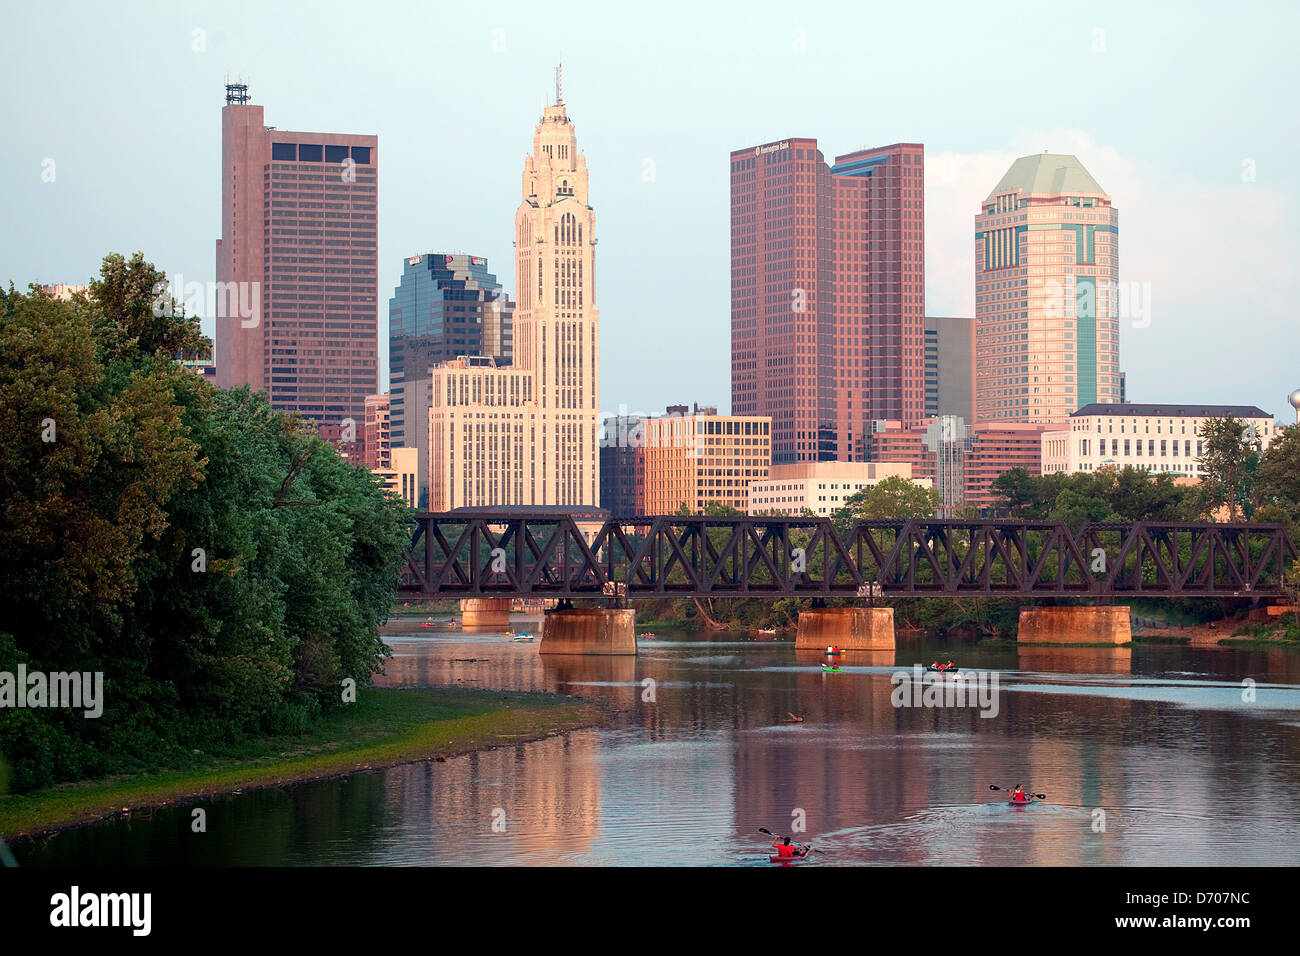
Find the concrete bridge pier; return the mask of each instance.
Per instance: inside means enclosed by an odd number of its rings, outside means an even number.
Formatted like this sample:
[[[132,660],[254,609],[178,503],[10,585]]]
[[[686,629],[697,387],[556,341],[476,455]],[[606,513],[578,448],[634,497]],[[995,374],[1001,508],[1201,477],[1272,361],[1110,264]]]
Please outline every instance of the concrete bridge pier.
[[[509,628],[509,617],[512,601],[508,598],[473,598],[460,600],[463,629],[485,629],[500,630]]]
[[[894,651],[895,647],[894,614],[892,607],[857,607],[815,608],[799,612],[795,649],[824,649],[832,644],[846,650]]]
[[[576,608],[564,601],[560,606],[545,613],[542,624],[539,654],[636,655],[635,612],[632,608]]]
[[[1024,644],[1085,644],[1102,643],[1119,645],[1131,642],[1130,608],[1126,606],[1070,606],[1066,607],[1023,607],[1020,612],[1018,634],[1018,642]]]

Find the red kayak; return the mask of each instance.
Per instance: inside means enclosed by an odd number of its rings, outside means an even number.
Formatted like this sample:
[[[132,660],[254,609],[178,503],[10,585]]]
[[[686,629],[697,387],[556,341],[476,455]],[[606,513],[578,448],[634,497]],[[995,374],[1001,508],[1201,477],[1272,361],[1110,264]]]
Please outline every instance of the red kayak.
[[[769,856],[769,861],[773,863],[788,863],[799,862],[807,859],[808,854],[805,854],[787,857],[775,856]]]
[[[1011,800],[1007,803],[1012,806],[1024,806],[1038,801],[1027,799],[1025,800]]]

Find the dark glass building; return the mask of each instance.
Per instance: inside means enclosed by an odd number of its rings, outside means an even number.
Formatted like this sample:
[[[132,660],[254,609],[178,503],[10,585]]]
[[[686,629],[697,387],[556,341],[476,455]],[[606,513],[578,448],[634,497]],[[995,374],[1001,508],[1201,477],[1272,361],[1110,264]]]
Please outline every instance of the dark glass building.
[[[392,447],[417,447],[421,507],[428,500],[428,413],[430,406],[430,370],[436,365],[460,356],[486,356],[499,366],[513,364],[513,302],[509,301],[484,257],[436,253],[407,257],[401,280],[389,302],[390,344],[390,423]]]

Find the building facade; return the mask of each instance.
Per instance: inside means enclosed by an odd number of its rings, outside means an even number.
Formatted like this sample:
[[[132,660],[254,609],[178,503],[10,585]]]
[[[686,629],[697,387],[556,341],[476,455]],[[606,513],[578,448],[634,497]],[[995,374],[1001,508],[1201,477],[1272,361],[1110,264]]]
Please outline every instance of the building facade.
[[[1018,159],[989,194],[975,220],[977,421],[1061,422],[1085,404],[1117,402],[1120,398],[1118,315],[1120,310],[1118,216],[1110,198],[1074,156],[1042,153]]]
[[[418,451],[414,448],[401,447],[392,449],[391,460],[388,465],[380,467],[370,467],[371,472],[380,478],[386,491],[401,498],[407,506],[414,509],[418,507]]]
[[[429,253],[405,258],[402,277],[389,303],[390,388],[392,441],[395,446],[407,446],[419,449],[421,499],[428,501],[428,416],[431,405],[430,372],[435,365],[462,356],[488,356],[500,367],[511,365],[513,350],[513,303],[509,301],[484,257],[461,254]]]
[[[60,300],[71,300],[75,295],[82,294],[89,296],[90,292],[90,285],[74,284],[47,284],[41,286],[42,291]]]
[[[827,164],[814,139],[793,138],[739,150],[731,153],[732,413],[763,416],[772,418],[774,462],[851,460],[869,420],[895,419],[910,423],[924,418],[924,197],[923,146],[904,143],[846,154]]]
[[[913,478],[929,478],[941,497],[940,516],[951,516],[963,509],[989,510],[996,507],[999,500],[991,486],[999,475],[1014,468],[1023,468],[1032,475],[1040,475],[1042,466],[1041,435],[1053,425],[1042,423],[993,422],[970,425],[952,417],[942,418],[907,429],[897,422],[882,422],[869,436],[866,446],[867,460],[874,462],[905,462],[911,465]]]
[[[670,406],[665,415],[645,419],[644,427],[645,514],[672,515],[684,506],[692,513],[703,512],[711,503],[747,511],[749,483],[767,477],[771,463],[771,420],[764,416],[717,415],[716,409],[696,406],[692,410],[684,406]]]
[[[926,316],[925,321],[925,415],[929,418],[950,415],[958,417],[967,422],[975,421],[975,318]]]
[[[217,313],[215,317],[217,382],[223,388],[245,385],[268,392],[273,407],[321,423],[361,422],[365,398],[378,388],[377,290],[377,136],[285,131],[264,126],[263,107],[249,103],[246,85],[229,83],[222,115],[222,238],[216,241]]]
[[[595,507],[600,495],[599,422],[599,315],[596,301],[594,211],[589,202],[587,167],[557,81],[556,103],[544,108],[521,179],[522,198],[516,214],[516,306],[514,316],[513,366],[501,368],[490,356],[459,358],[432,368],[429,425],[430,506],[433,510],[504,505]]]
[[[390,392],[376,395],[367,396],[364,407],[363,452],[365,466],[373,470],[392,468],[392,449],[390,415]]]
[[[1066,424],[1044,432],[1040,438],[1043,474],[1095,471],[1104,467],[1131,467],[1158,474],[1199,479],[1203,475],[1201,426],[1207,418],[1235,417],[1243,421],[1249,435],[1263,451],[1277,434],[1273,416],[1255,406],[1168,404],[1107,404],[1095,403],[1075,411]]]
[[[604,419],[600,444],[600,477],[601,489],[600,506],[616,518],[627,518],[646,514],[645,481],[645,457],[644,453],[646,416],[622,414]]]
[[[809,512],[821,517],[827,517],[840,508],[855,494],[873,487],[886,477],[895,476],[907,479],[922,487],[933,487],[933,482],[927,478],[913,479],[911,465],[906,462],[889,463],[836,461],[798,463],[772,466],[767,478],[754,481],[749,485],[748,510],[749,515],[775,514],[785,516],[802,516]]]

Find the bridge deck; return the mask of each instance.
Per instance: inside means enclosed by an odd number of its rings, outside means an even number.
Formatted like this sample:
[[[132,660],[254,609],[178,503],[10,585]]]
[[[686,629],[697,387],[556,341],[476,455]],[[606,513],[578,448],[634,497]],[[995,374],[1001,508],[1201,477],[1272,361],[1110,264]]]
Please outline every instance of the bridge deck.
[[[1090,524],[1075,532],[1061,523],[1000,520],[923,520],[860,522],[838,531],[829,519],[806,518],[649,516],[642,518],[588,522],[557,514],[417,513],[399,595],[404,598],[469,597],[621,598],[663,596],[808,597],[1173,597],[1284,596],[1283,576],[1298,554],[1283,525],[1160,523]]]

